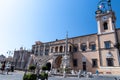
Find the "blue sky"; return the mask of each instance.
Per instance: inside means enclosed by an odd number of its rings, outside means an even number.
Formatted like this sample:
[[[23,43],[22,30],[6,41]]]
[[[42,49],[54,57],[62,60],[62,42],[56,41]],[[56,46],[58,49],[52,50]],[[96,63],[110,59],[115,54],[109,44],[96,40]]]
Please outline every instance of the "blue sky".
[[[53,41],[57,39],[61,39],[65,38],[66,32],[67,30],[69,34],[69,37],[73,37],[83,35],[94,33],[97,33],[97,24],[95,18],[95,12],[97,8],[97,2],[98,4],[99,0],[0,0],[0,54],[3,54],[7,56],[6,52],[10,50],[10,51],[14,51],[15,48],[18,49],[22,46],[27,48],[25,49],[31,49],[31,47],[34,43],[35,41],[39,41],[46,42]],[[117,21],[116,23],[118,29],[120,26],[120,4],[120,0],[112,0],[112,6],[114,11],[115,11],[117,17]]]

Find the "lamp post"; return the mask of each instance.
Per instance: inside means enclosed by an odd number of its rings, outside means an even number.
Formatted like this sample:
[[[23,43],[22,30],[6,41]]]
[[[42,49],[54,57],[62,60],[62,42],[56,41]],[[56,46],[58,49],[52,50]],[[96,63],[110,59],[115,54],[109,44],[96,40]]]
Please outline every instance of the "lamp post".
[[[13,61],[12,56],[13,52],[9,50],[8,52],[7,50],[8,57],[7,61],[12,63]]]
[[[10,51],[7,51],[8,56],[10,56],[14,53],[13,52],[9,50]]]

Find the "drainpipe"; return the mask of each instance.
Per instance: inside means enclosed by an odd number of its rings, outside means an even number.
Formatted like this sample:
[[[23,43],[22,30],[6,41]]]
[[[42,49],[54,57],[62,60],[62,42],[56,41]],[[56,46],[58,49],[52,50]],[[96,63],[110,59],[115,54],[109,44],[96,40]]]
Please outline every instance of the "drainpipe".
[[[98,46],[99,56],[100,62],[100,66],[103,66],[102,61],[102,57],[101,52],[100,48],[101,50],[100,46],[101,48],[100,41],[100,35],[98,33],[97,37],[98,35]]]
[[[115,29],[115,35],[116,41],[116,45],[119,43],[117,31],[117,29]],[[118,55],[119,66],[120,64],[120,49],[116,48],[119,50],[117,50],[118,52],[117,56]]]

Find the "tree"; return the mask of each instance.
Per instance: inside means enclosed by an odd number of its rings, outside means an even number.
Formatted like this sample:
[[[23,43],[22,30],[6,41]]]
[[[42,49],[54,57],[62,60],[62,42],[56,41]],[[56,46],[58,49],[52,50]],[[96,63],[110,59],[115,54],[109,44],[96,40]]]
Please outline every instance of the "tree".
[[[29,68],[30,71],[35,72],[36,67],[34,65],[30,65]]]

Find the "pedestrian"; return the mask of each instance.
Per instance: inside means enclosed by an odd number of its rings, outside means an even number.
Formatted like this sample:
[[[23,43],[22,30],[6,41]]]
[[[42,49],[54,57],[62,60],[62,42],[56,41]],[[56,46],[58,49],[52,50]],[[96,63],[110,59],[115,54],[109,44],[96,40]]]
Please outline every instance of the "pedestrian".
[[[100,71],[96,70],[96,74],[98,77],[99,73],[99,72]]]
[[[116,76],[114,79],[115,80],[117,80]]]
[[[78,78],[82,77],[81,76],[81,70],[79,70],[78,74]]]
[[[2,69],[1,67],[2,73],[3,75],[3,71],[5,70],[5,60],[2,64]]]
[[[10,70],[11,66],[11,64],[9,62],[6,64],[7,75]]]
[[[10,67],[9,69],[9,65],[6,65],[6,69],[7,73],[8,74]]]
[[[2,62],[0,62],[0,71],[2,67]]]

